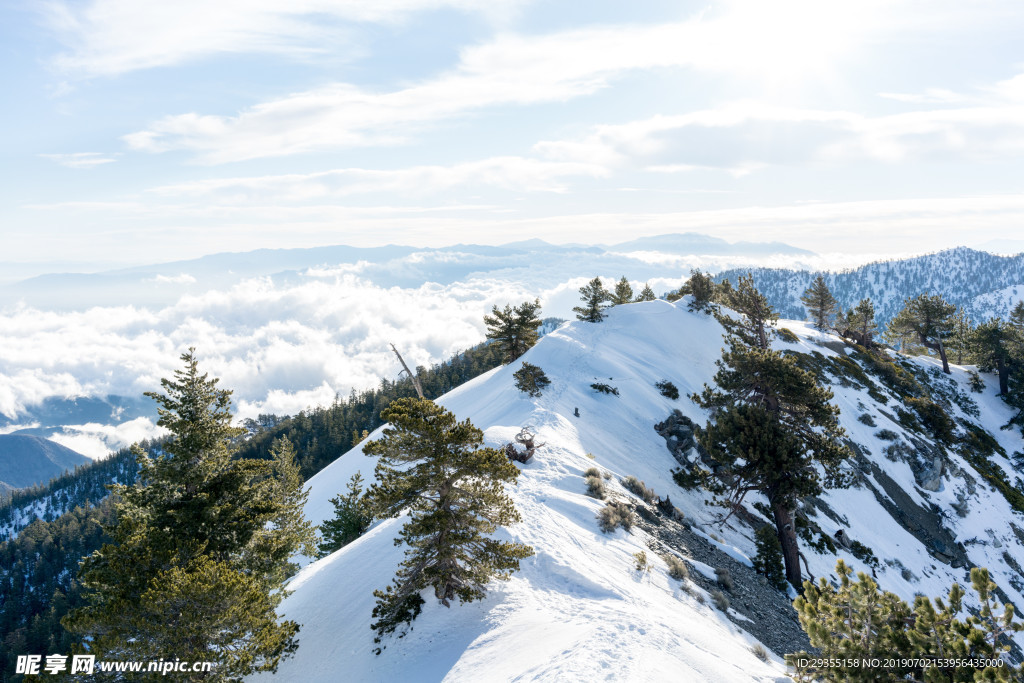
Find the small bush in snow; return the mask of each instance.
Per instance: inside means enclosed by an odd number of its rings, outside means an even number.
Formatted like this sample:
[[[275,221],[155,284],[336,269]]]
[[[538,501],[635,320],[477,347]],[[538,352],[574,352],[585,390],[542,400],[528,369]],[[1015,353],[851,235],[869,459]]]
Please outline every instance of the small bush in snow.
[[[539,367],[523,361],[522,367],[512,375],[515,379],[515,384],[518,389],[532,397],[539,397],[550,382],[543,370]]]
[[[630,475],[623,479],[621,482],[624,488],[642,499],[649,504],[654,505],[657,499],[655,492],[634,476]]]
[[[679,389],[670,381],[666,380],[662,380],[654,384],[663,396],[674,400],[679,398]]]
[[[617,388],[604,383],[593,383],[589,386],[593,389],[599,393],[609,394],[619,396],[619,392]]]
[[[769,660],[769,655],[765,647],[761,644],[757,643],[750,648],[750,650],[756,657],[762,661],[767,663]]]
[[[590,467],[584,472],[583,477],[600,477],[602,472],[596,467]]]
[[[891,430],[887,429],[883,429],[877,432],[873,435],[878,439],[886,441],[894,441],[898,438],[898,434]]]
[[[604,500],[606,497],[606,492],[604,483],[600,476],[592,475],[587,475],[584,480],[587,488],[587,495],[600,500]]]
[[[777,331],[778,336],[783,340],[789,343],[797,343],[800,341],[798,336],[788,328],[779,328]]]
[[[649,570],[649,565],[645,551],[639,551],[633,555],[635,563],[635,570],[642,573]]]
[[[869,413],[862,413],[857,417],[858,421],[870,427],[875,427],[876,425],[872,417]]]
[[[676,556],[667,554],[662,556],[668,568],[668,573],[671,578],[681,581],[683,581],[689,578],[689,569],[685,562]]]
[[[721,612],[727,612],[730,606],[730,602],[727,596],[722,591],[716,590],[711,593],[711,595],[715,605]]]
[[[605,507],[600,510],[597,516],[600,529],[606,533],[612,533],[616,528],[620,527],[628,531],[631,529],[633,522],[633,512],[626,504],[619,502],[609,502]]]
[[[722,587],[731,592],[734,586],[732,577],[730,572],[727,568],[721,567],[715,570],[717,583]]]
[[[969,371],[969,385],[972,392],[976,393],[980,393],[985,389],[985,384],[977,371],[971,370],[973,371]]]

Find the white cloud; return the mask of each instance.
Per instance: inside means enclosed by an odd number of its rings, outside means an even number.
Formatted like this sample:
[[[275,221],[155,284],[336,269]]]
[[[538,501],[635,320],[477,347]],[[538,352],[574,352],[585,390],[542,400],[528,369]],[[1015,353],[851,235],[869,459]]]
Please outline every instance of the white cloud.
[[[68,49],[54,59],[57,66],[66,72],[88,76],[118,74],[135,70],[180,64],[220,53],[266,53],[305,59],[336,55],[342,45],[351,53],[360,49],[354,35],[346,26],[355,23],[395,23],[414,13],[449,8],[499,18],[512,12],[525,0],[376,0],[370,3],[359,0],[298,0],[290,2],[271,0],[223,0],[213,3],[191,0],[164,2],[156,0],[88,0],[80,4],[60,0],[44,5],[43,18]]]
[[[90,153],[46,154],[41,154],[38,156],[52,160],[61,165],[69,168],[86,169],[92,168],[97,166],[114,162],[116,158],[100,153]]]
[[[459,186],[489,186],[518,191],[564,191],[561,178],[577,176],[601,177],[607,175],[607,170],[597,165],[575,162],[558,162],[518,157],[496,157],[450,166],[418,166],[387,170],[351,168],[303,174],[208,179],[152,188],[151,193],[164,196],[214,196],[230,202],[248,202],[273,198],[284,201],[303,201],[334,196],[338,197],[373,192],[398,193],[404,196],[427,196]]]
[[[139,418],[118,424],[107,424],[91,423],[63,426],[61,431],[47,437],[52,440],[92,459],[103,459],[111,453],[146,439],[152,439],[166,434],[167,430],[158,426],[148,418]]]

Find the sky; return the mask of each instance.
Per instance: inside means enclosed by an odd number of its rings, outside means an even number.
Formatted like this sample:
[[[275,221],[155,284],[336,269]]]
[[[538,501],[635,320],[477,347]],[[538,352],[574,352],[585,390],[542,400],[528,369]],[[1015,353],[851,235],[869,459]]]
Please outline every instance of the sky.
[[[613,242],[651,234],[696,230],[731,240],[779,240],[820,253],[917,253],[1017,236],[1024,210],[1024,8],[1016,1],[724,0],[720,2],[467,0],[335,0],[175,2],[108,0],[5,2],[0,3],[0,121],[5,131],[0,169],[0,263],[60,264],[84,269],[192,258],[220,251],[328,245],[500,243],[535,237],[554,242]]]

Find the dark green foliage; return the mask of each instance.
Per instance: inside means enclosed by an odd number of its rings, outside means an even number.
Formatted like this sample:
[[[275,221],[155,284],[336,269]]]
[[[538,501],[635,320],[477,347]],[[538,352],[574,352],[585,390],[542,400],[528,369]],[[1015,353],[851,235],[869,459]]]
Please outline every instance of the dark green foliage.
[[[644,287],[641,292],[637,297],[635,302],[653,301],[657,299],[656,295],[649,285],[650,284],[645,283]]]
[[[497,306],[493,306],[491,315],[484,315],[484,322],[487,327],[486,337],[500,349],[503,362],[507,364],[513,362],[527,352],[538,340],[537,329],[543,324],[539,317],[540,307],[539,299],[532,302],[527,301],[515,307],[507,305],[500,311]]]
[[[611,305],[619,305],[633,303],[633,291],[628,280],[623,276],[616,284],[614,291],[610,297],[610,301]]]
[[[407,398],[394,401],[381,415],[391,423],[379,440],[366,444],[364,454],[378,457],[375,473],[377,481],[366,494],[369,510],[377,519],[394,518],[408,510],[409,518],[395,542],[409,547],[391,586],[374,592],[378,600],[373,612],[376,642],[415,619],[423,602],[422,591],[430,587],[441,604],[449,607],[453,599],[468,602],[484,598],[486,584],[493,579],[506,579],[519,568],[520,560],[533,554],[529,546],[487,538],[499,527],[520,522],[520,516],[504,489],[505,483],[514,484],[520,472],[501,450],[482,447],[483,433],[467,420],[459,422],[452,413],[428,400]]]
[[[887,429],[883,429],[877,432],[876,432],[874,436],[879,439],[885,441],[894,441],[899,437],[894,431]]]
[[[974,336],[975,330],[969,317],[963,307],[957,306],[952,318],[951,325],[952,329],[946,343],[948,353],[957,365],[961,365],[972,362],[976,362],[974,351]]]
[[[810,319],[816,328],[823,331],[830,328],[832,320],[838,310],[838,302],[832,294],[823,276],[819,274],[801,296],[801,300],[808,313]]]
[[[947,445],[953,443],[955,424],[942,407],[930,399],[923,398],[910,398],[906,399],[906,405],[916,411],[922,425],[936,440]]]
[[[678,388],[670,381],[666,380],[662,380],[655,383],[655,387],[658,389],[662,396],[675,400],[679,398],[679,393]]]
[[[856,540],[850,540],[850,551],[853,556],[859,559],[867,564],[877,568],[879,566],[879,562],[872,549]]]
[[[330,554],[358,538],[367,530],[372,522],[372,517],[367,509],[366,502],[363,498],[361,474],[357,473],[351,477],[348,486],[348,493],[344,495],[339,494],[329,500],[335,508],[335,517],[323,523],[320,528],[322,540],[319,546],[319,555],[322,557]]]
[[[620,527],[627,531],[631,529],[633,522],[634,514],[630,507],[624,503],[618,502],[609,502],[600,510],[597,516],[599,528],[605,533],[612,533],[615,529]]]
[[[971,391],[975,393],[982,393],[985,387],[985,384],[977,371],[971,370],[969,373],[969,383]]]
[[[993,437],[980,427],[969,422],[964,422],[965,436],[957,446],[959,454],[967,460],[981,476],[998,490],[1015,510],[1024,513],[1024,494],[1008,480],[1003,468],[991,461],[991,457],[996,454],[1006,456],[1006,451]]]
[[[722,312],[715,311],[715,317],[725,328],[729,335],[736,338],[744,345],[766,350],[770,347],[770,341],[778,316],[767,300],[754,286],[752,276],[740,276],[736,289],[727,289],[723,294],[725,305],[741,315],[739,321]]]
[[[579,290],[583,306],[578,306],[573,308],[578,320],[595,323],[602,321],[605,316],[604,312],[611,300],[612,296],[605,288],[599,277],[596,277]]]
[[[711,275],[702,273],[699,269],[691,270],[690,278],[679,290],[679,295],[688,295],[692,298],[687,308],[692,311],[707,312],[712,311],[712,305],[715,292],[715,286]]]
[[[777,330],[778,336],[785,341],[789,343],[799,343],[800,340],[798,336],[789,329],[787,328],[781,328]]]
[[[758,528],[755,532],[755,543],[757,550],[753,563],[754,569],[765,577],[770,585],[780,590],[784,590],[787,584],[781,545],[774,527],[769,525],[765,525]]]
[[[604,383],[592,383],[590,386],[595,392],[619,396],[619,392],[617,388]]]
[[[285,437],[295,446],[303,478],[308,479],[361,441],[364,431],[372,431],[383,424],[379,414],[396,398],[417,396],[412,381],[404,376],[398,381],[382,379],[378,388],[359,392],[353,390],[347,399],[337,398],[331,405],[304,411],[293,417],[278,419],[273,426],[257,433],[239,445],[238,458],[270,458],[269,449],[275,439]],[[417,368],[417,373],[427,398],[435,398],[502,363],[501,348],[496,344],[481,344],[429,368]]]
[[[232,459],[229,447],[241,430],[231,427],[230,392],[216,388],[217,381],[200,372],[192,349],[181,356],[186,368],[161,381],[165,394],[147,393],[158,403],[159,424],[172,432],[161,456],[151,458],[136,448],[139,475],[135,486],[115,485],[110,488],[118,496],[116,525],[107,528],[112,540],[83,560],[78,578],[86,590],[87,603],[63,619],[65,628],[88,637],[88,649],[102,659],[156,660],[172,652],[185,660],[215,660],[220,680],[237,680],[254,671],[271,671],[296,648],[297,623],[279,621],[275,609],[285,594],[283,582],[295,568],[289,558],[301,548],[312,555],[313,530],[300,514],[305,497],[291,451],[278,441],[272,450],[273,461]]]
[[[925,349],[934,351],[939,354],[945,373],[950,373],[945,345],[945,341],[953,331],[953,316],[956,307],[946,302],[941,295],[922,294],[906,301],[903,309],[892,319],[887,327],[886,335],[890,342],[896,344],[905,352],[911,353]]]
[[[1024,337],[1015,326],[1003,322],[998,318],[994,318],[978,326],[969,337],[970,348],[977,361],[978,369],[985,372],[995,372],[998,378],[1000,395],[1007,395],[1010,390],[1010,374],[1022,360],[1019,353]]]
[[[876,425],[872,416],[868,413],[862,413],[857,417],[858,421],[866,425],[871,427],[875,427]]]
[[[986,569],[971,568],[971,582],[982,608],[977,614],[965,613],[963,601],[965,591],[957,584],[953,584],[946,600],[917,596],[912,607],[895,594],[881,591],[869,575],[859,573],[856,581],[851,581],[852,570],[841,560],[836,564],[841,584],[836,588],[822,577],[817,586],[808,581],[804,583],[804,594],[794,601],[800,622],[817,651],[813,656],[803,651],[786,656],[787,663],[796,668],[795,680],[803,682],[817,681],[850,683],[882,680],[949,681],[1016,681],[1021,671],[1010,665],[978,669],[965,660],[997,660],[1008,648],[1009,634],[1022,630],[1022,625],[1016,621],[1012,604],[1002,605],[1002,615],[993,599],[995,588]],[[863,659],[893,660],[893,666],[882,669],[859,666]],[[925,662],[937,659],[964,661],[964,665],[938,668]],[[829,666],[815,666],[815,661],[829,660]]]
[[[845,435],[838,422],[838,409],[829,402],[834,395],[822,386],[814,374],[799,367],[793,355],[776,352],[768,347],[768,328],[777,317],[748,278],[742,278],[730,301],[745,315],[742,321],[733,320],[722,314],[718,316],[729,332],[729,346],[717,363],[716,388],[705,386],[703,392],[692,397],[696,404],[711,411],[714,416],[697,438],[717,467],[715,476],[706,472],[704,483],[715,495],[716,502],[733,512],[751,491],[759,491],[769,499],[783,553],[788,580],[797,588],[800,584],[799,551],[791,512],[799,498],[820,493],[823,486],[845,486],[848,482],[839,465],[851,454],[839,440]],[[822,466],[826,480],[821,482],[816,464]]]
[[[867,349],[871,349],[874,345],[874,335],[877,330],[877,326],[874,307],[871,299],[862,299],[855,307],[844,314],[840,312],[835,321],[835,327],[841,336],[847,339],[851,339],[857,344]]]
[[[521,368],[514,373],[515,386],[521,391],[532,397],[537,397],[541,396],[544,389],[550,385],[550,381],[544,372],[540,367],[531,364],[524,361]]]

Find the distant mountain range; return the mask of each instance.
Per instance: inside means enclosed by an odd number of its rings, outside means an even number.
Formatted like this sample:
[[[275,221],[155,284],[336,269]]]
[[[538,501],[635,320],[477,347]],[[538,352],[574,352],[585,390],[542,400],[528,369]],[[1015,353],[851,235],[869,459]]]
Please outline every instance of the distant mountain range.
[[[271,276],[277,282],[299,281],[302,273],[312,268],[344,268],[380,286],[416,287],[427,281],[448,284],[478,273],[498,272],[532,263],[548,267],[567,277],[581,276],[606,267],[647,278],[641,271],[645,263],[622,256],[629,252],[650,251],[679,256],[702,256],[737,259],[766,257],[770,255],[813,256],[811,252],[778,242],[731,242],[695,232],[644,237],[613,245],[591,246],[576,244],[554,245],[537,238],[498,246],[459,244],[436,248],[393,245],[366,248],[341,245],[311,248],[273,249],[218,253],[196,259],[155,264],[91,273],[52,273],[0,285],[0,307],[20,302],[40,308],[62,310],[108,305],[167,306],[179,300],[181,296],[230,287],[248,278]]]
[[[1,434],[0,439],[0,489],[8,492],[13,489],[24,488],[44,483],[68,470],[72,470],[77,466],[92,463],[90,459],[66,447],[52,441],[37,436],[21,434]]]

